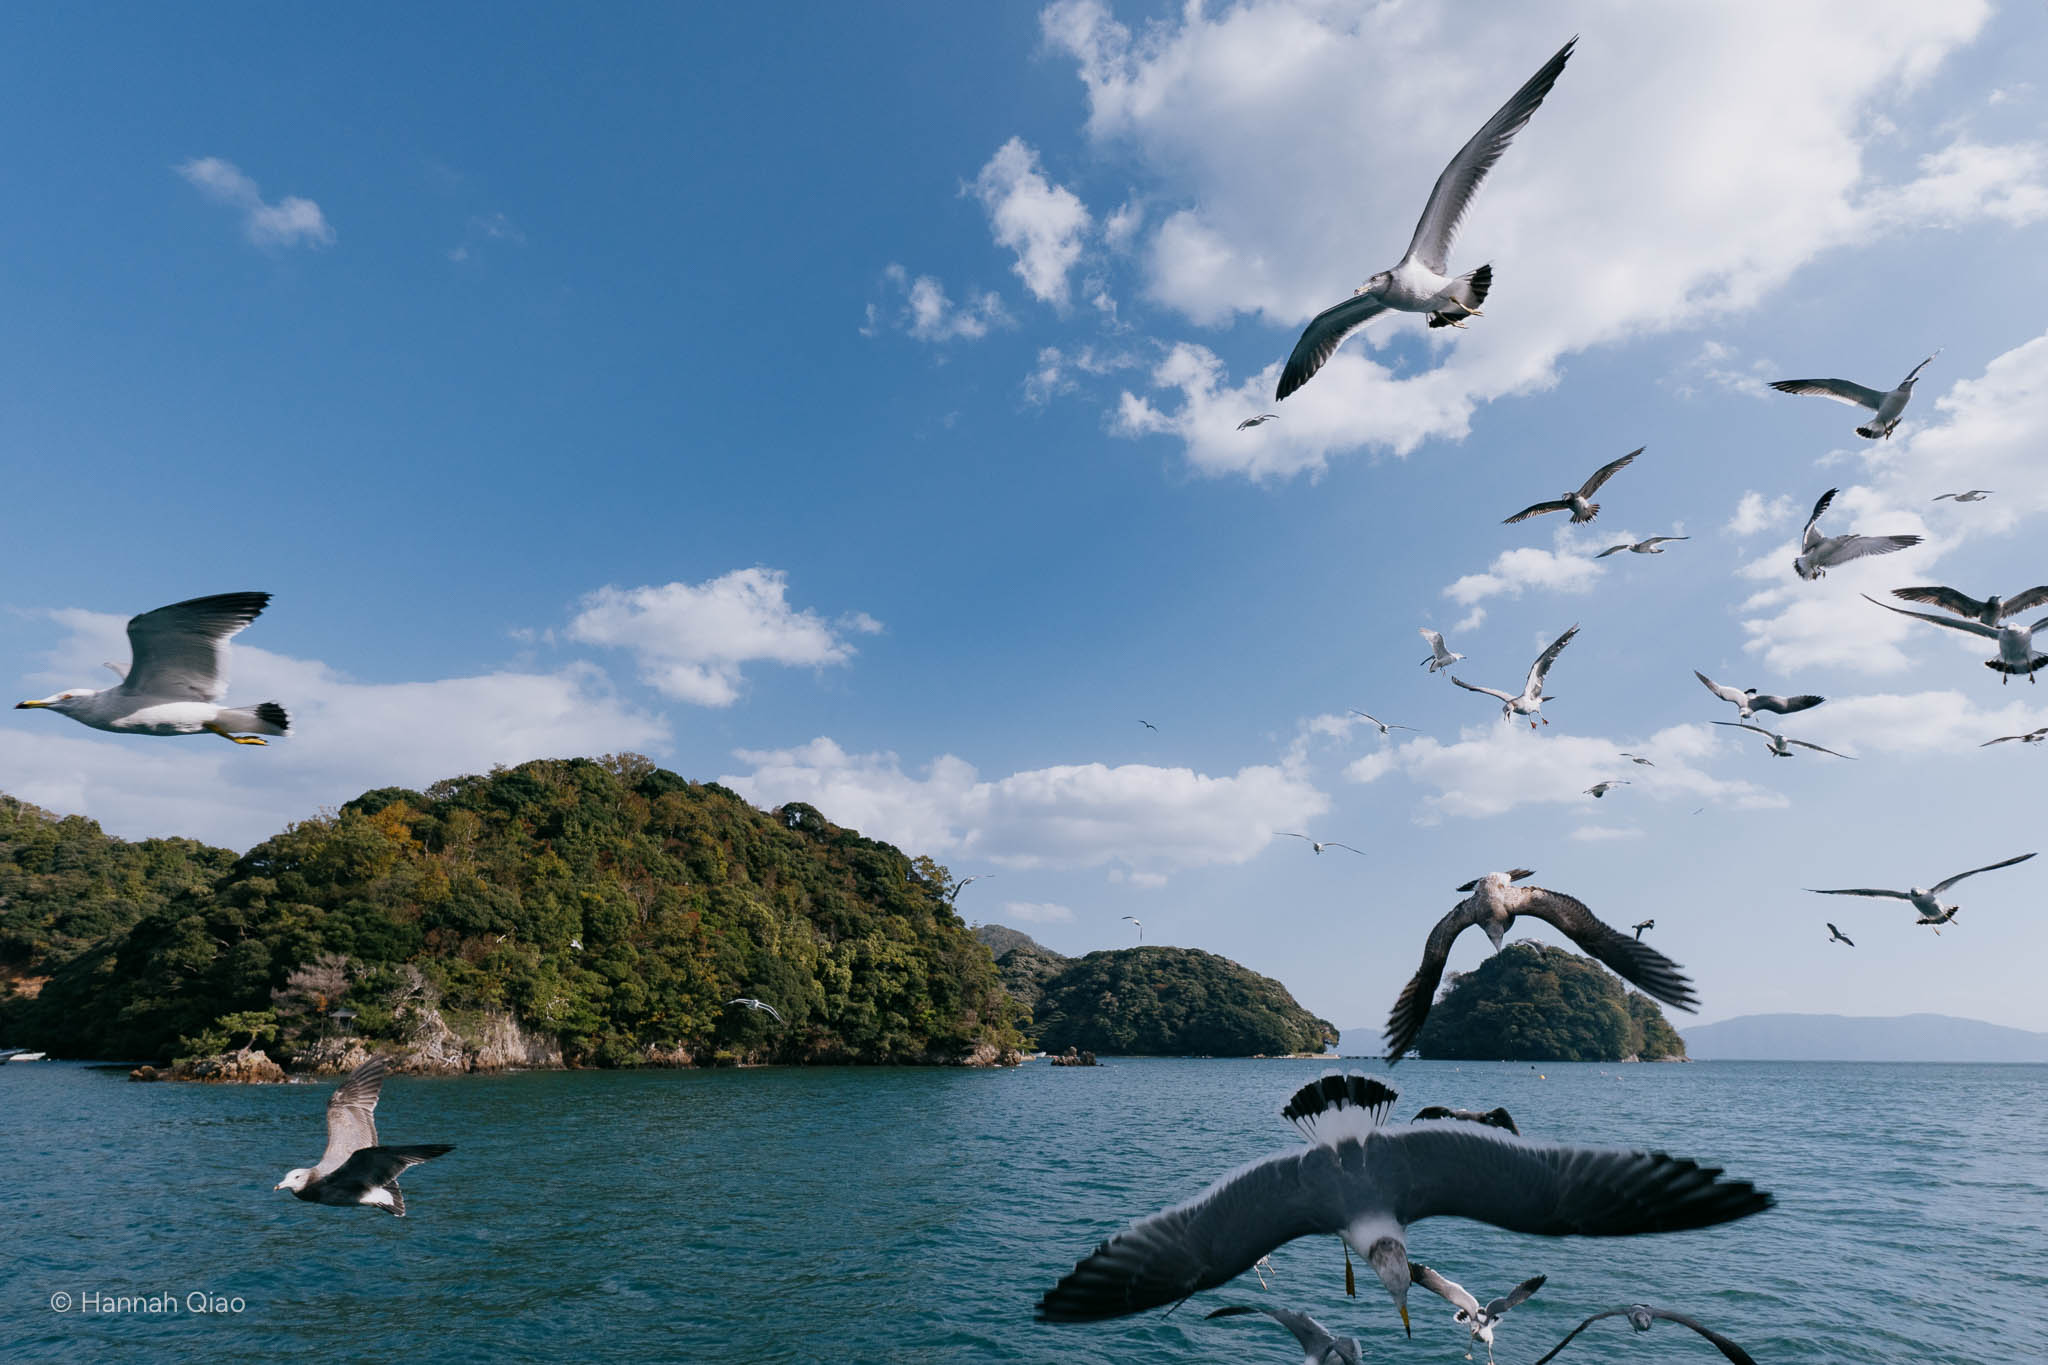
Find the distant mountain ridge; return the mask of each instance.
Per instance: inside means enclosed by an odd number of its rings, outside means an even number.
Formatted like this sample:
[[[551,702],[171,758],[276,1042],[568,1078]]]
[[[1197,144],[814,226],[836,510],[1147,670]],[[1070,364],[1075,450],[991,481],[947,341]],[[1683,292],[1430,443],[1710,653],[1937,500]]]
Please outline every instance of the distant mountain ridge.
[[[1685,1033],[1689,1054],[1696,1060],[1731,1060],[2048,1063],[2048,1035],[1951,1016],[1928,1013],[1889,1017],[1865,1017],[1824,1014],[1767,1014],[1741,1016],[1711,1024],[1689,1026]]]

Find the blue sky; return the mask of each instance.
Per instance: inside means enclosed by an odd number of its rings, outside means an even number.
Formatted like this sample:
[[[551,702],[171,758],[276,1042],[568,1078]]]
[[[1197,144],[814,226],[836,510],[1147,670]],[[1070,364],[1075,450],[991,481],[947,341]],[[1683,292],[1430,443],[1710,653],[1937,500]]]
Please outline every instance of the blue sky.
[[[277,596],[236,648],[233,699],[284,701],[298,728],[269,749],[109,736],[27,711],[0,725],[0,789],[134,836],[177,832],[242,846],[363,791],[540,757],[634,749],[768,805],[791,799],[974,874],[960,907],[1075,953],[1145,935],[1242,959],[1342,1025],[1378,1025],[1458,882],[1516,864],[1620,924],[1655,914],[1657,942],[1695,974],[1708,1019],[1757,1010],[1943,1011],[2048,1029],[2030,968],[2048,947],[2031,867],[1964,884],[1964,919],[1936,939],[1901,906],[1810,897],[1801,886],[1921,884],[2038,846],[2038,748],[1980,742],[2048,722],[2048,691],[1999,685],[1971,641],[1878,612],[1856,594],[1937,581],[1983,597],[2048,580],[2033,543],[2048,512],[2047,30],[2025,5],[1499,9],[1477,26],[1420,6],[1063,4],[814,11],[770,34],[741,14],[663,7],[458,13],[9,15],[1,360],[0,671],[26,697],[101,681],[127,615],[192,595],[254,587]],[[1277,410],[1271,384],[1304,319],[1398,258],[1437,170],[1490,111],[1574,31],[1573,63],[1484,188],[1452,259],[1496,268],[1486,316],[1453,337],[1382,318]],[[1421,625],[1448,630],[1466,680],[1512,688],[1542,645],[1577,621],[1537,736],[1419,667]],[[1784,730],[1858,757],[1773,760],[1691,676],[1831,698]],[[1896,437],[1866,444],[1848,407],[1769,393],[1767,379],[1837,374],[1884,388],[1941,346]],[[1924,546],[1801,584],[1788,566],[1805,510],[1839,484],[1826,529],[1923,533]],[[1590,528],[1499,520],[1641,444]],[[1627,535],[1690,534],[1662,558],[1590,556]],[[1344,722],[1350,706],[1419,728],[1388,743]],[[1280,829],[1358,844],[1369,856],[1315,855]],[[1968,508],[1928,499],[1973,484],[1998,491]],[[1634,780],[1597,803],[1579,792],[1601,776]],[[1831,917],[1860,947],[1824,945]]]

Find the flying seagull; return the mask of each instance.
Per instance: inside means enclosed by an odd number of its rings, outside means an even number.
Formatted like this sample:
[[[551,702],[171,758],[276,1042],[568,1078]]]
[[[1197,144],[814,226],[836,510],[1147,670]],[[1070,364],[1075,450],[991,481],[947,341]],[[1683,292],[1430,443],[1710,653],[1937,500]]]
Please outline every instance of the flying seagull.
[[[2027,744],[2039,743],[2048,738],[2048,725],[2022,734],[2002,736],[1986,742],[1979,747],[1989,747],[2001,742],[2018,741]]]
[[[317,1166],[290,1170],[274,1188],[290,1190],[301,1200],[336,1206],[367,1205],[404,1217],[406,1204],[397,1179],[407,1169],[453,1150],[446,1144],[379,1146],[373,1116],[388,1065],[380,1056],[354,1069],[330,1095],[326,1113],[329,1142]]]
[[[1656,922],[1652,917],[1636,923],[1632,926],[1636,940],[1640,941],[1643,931],[1655,928]]]
[[[1650,1330],[1654,1319],[1663,1319],[1689,1328],[1713,1344],[1726,1359],[1738,1365],[1756,1365],[1754,1359],[1741,1347],[1726,1337],[1708,1328],[1690,1316],[1670,1310],[1637,1304],[1629,1307],[1611,1309],[1585,1319],[1555,1347],[1534,1364],[1545,1365],[1559,1354],[1571,1340],[1593,1323],[1612,1316],[1625,1315],[1634,1331],[1640,1334]]]
[[[967,886],[975,881],[990,878],[997,874],[974,874],[961,879],[954,883],[946,892],[947,901],[956,903],[959,893]]]
[[[739,1005],[757,1012],[764,1012],[772,1016],[779,1023],[786,1023],[786,1019],[771,1005],[757,998],[744,997],[734,999],[728,1002],[728,1006]]]
[[[1277,420],[1279,415],[1274,413],[1266,413],[1249,418],[1239,423],[1236,429],[1240,431],[1256,427],[1272,420]]]
[[[1519,1135],[1519,1129],[1508,1111],[1503,1106],[1485,1112],[1439,1105],[1425,1106],[1415,1114],[1410,1122],[1422,1122],[1438,1120],[1453,1120],[1485,1124]]]
[[[1890,611],[1948,628],[1992,639],[1996,644],[1998,658],[1984,661],[1985,666],[1999,673],[2002,686],[2013,675],[2026,676],[2030,684],[2036,681],[2034,674],[2043,667],[2048,667],[2048,654],[2037,653],[2034,648],[2034,632],[2048,627],[2048,616],[2028,625],[2008,624],[1996,627],[1977,621],[1908,610],[1880,602],[1864,593],[1865,599]]]
[[[96,729],[119,733],[165,736],[211,733],[244,745],[264,745],[263,735],[286,735],[290,721],[283,707],[272,701],[241,709],[220,706],[227,687],[227,641],[251,623],[270,601],[268,592],[238,592],[187,600],[135,616],[126,625],[134,661],[119,684],[103,689],[70,689],[44,699],[20,701],[15,709],[51,709]]]
[[[1599,553],[1595,558],[1603,558],[1624,551],[1640,554],[1663,554],[1662,545],[1672,542],[1690,540],[1690,536],[1657,536],[1640,541],[1617,544]]]
[[[1617,756],[1628,759],[1635,764],[1645,766],[1655,766],[1651,759],[1631,753],[1623,752]]]
[[[1937,501],[1951,499],[1960,503],[1967,503],[1981,501],[1992,494],[1994,490],[1979,489],[1974,488],[1963,492],[1946,493],[1938,495],[1932,500]]]
[[[1351,707],[1350,713],[1365,719],[1377,728],[1382,738],[1388,738],[1391,730],[1402,730],[1414,733],[1420,733],[1415,728],[1404,725],[1384,722],[1373,716],[1360,710]]]
[[[1542,702],[1553,699],[1541,694],[1549,670],[1564,647],[1571,641],[1579,627],[1575,624],[1540,654],[1529,670],[1522,693],[1517,697],[1494,689],[1467,684],[1452,674],[1452,682],[1461,688],[1495,697],[1504,704],[1502,718],[1506,720],[1517,714],[1538,718]],[[1530,719],[1531,729],[1536,728],[1537,719]]]
[[[1584,794],[1589,794],[1598,799],[1603,798],[1607,791],[1620,785],[1631,785],[1628,780],[1604,780],[1585,790]]]
[[[1830,934],[1830,942],[1840,942],[1852,948],[1856,945],[1831,922],[1825,922]]]
[[[1493,1361],[1493,1330],[1508,1311],[1526,1300],[1544,1285],[1548,1276],[1539,1275],[1521,1282],[1505,1296],[1496,1298],[1483,1305],[1466,1289],[1428,1266],[1410,1261],[1409,1270],[1412,1281],[1456,1306],[1455,1322],[1467,1326],[1472,1340],[1487,1344],[1489,1362]]]
[[[1918,364],[1896,388],[1888,392],[1882,392],[1842,379],[1807,379],[1776,381],[1770,387],[1787,394],[1820,396],[1872,410],[1876,415],[1868,422],[1855,428],[1857,434],[1868,439],[1889,438],[1909,401],[1920,371],[1938,355],[1938,351]]]
[[[1530,78],[1458,152],[1437,180],[1406,253],[1395,268],[1375,274],[1349,298],[1321,312],[1309,322],[1284,366],[1276,391],[1276,401],[1285,399],[1318,372],[1351,333],[1387,309],[1428,314],[1430,327],[1461,326],[1466,318],[1478,315],[1492,283],[1490,264],[1457,278],[1448,276],[1448,255],[1459,226],[1483,178],[1544,99],[1572,53],[1575,37]]]
[[[1123,916],[1122,919],[1132,923],[1136,926],[1138,937],[1138,941],[1142,943],[1143,926],[1141,921],[1132,916]]]
[[[1464,654],[1451,652],[1447,647],[1441,633],[1427,628],[1420,628],[1419,632],[1430,645],[1431,655],[1420,663],[1427,665],[1431,674],[1433,674],[1464,658]]]
[[[1756,688],[1739,690],[1715,682],[1696,669],[1695,676],[1708,690],[1721,699],[1737,706],[1740,719],[1746,721],[1751,720],[1757,712],[1770,712],[1778,714],[1791,714],[1821,705],[1826,698],[1810,694],[1787,696],[1760,693]]]
[[[1957,874],[1928,888],[1915,887],[1906,891],[1866,888],[1834,889],[1807,889],[1815,893],[1907,900],[1920,915],[1916,923],[1933,927],[1938,935],[1940,925],[1951,922],[1960,909],[1959,905],[1942,906],[1937,899],[1956,883],[1979,873],[2006,867],[2029,860],[2036,855],[2032,852]]]
[[[1534,873],[1530,869],[1491,873],[1457,888],[1470,894],[1434,925],[1427,938],[1420,967],[1398,997],[1386,1027],[1387,1059],[1397,1062],[1412,1045],[1427,1016],[1454,941],[1467,928],[1478,924],[1499,952],[1509,927],[1519,915],[1541,919],[1563,932],[1583,950],[1663,1003],[1692,1012],[1699,1001],[1679,967],[1664,955],[1608,926],[1575,898],[1538,887],[1513,885]]]
[[[1794,757],[1788,746],[1794,745],[1835,756],[1853,760],[1854,756],[1844,754],[1804,741],[1793,739],[1759,726],[1745,723],[1714,721],[1714,725],[1744,729],[1765,736],[1769,751],[1779,757]]]
[[[1603,466],[1592,474],[1576,491],[1567,491],[1556,499],[1536,503],[1505,519],[1503,524],[1515,524],[1537,515],[1560,511],[1571,511],[1571,523],[1578,524],[1592,521],[1600,511],[1600,505],[1589,501],[1593,494],[1618,471],[1632,462],[1646,447],[1639,448]]]
[[[1149,730],[1157,732],[1159,727],[1147,720],[1141,719],[1137,722]]]
[[[1363,1365],[1362,1346],[1356,1337],[1336,1337],[1308,1313],[1290,1309],[1249,1305],[1232,1305],[1214,1310],[1205,1316],[1210,1319],[1262,1313],[1284,1326],[1294,1335],[1304,1354],[1304,1365]]]
[[[1745,1181],[1723,1180],[1721,1170],[1664,1153],[1533,1141],[1476,1123],[1381,1124],[1397,1093],[1361,1073],[1331,1073],[1298,1091],[1284,1111],[1310,1141],[1230,1171],[1193,1199],[1138,1221],[1103,1242],[1039,1300],[1039,1320],[1063,1322],[1101,1321],[1171,1304],[1232,1280],[1273,1249],[1302,1236],[1337,1234],[1373,1267],[1406,1322],[1410,1280],[1405,1234],[1408,1225],[1433,1216],[1463,1216],[1516,1232],[1552,1236],[1621,1236],[1702,1228],[1740,1219],[1773,1206],[1773,1197]]]
[[[1277,831],[1281,836],[1301,838],[1310,843],[1314,852],[1319,855],[1327,848],[1339,848],[1365,856],[1363,852],[1347,844],[1331,841],[1316,841],[1307,834],[1284,831]]]
[[[1891,553],[1921,543],[1919,535],[1898,535],[1866,536],[1858,534],[1824,537],[1819,534],[1816,523],[1840,489],[1829,489],[1817,502],[1804,529],[1801,552],[1794,560],[1795,573],[1801,578],[1810,581],[1824,577],[1827,569],[1866,556]]]
[[[1902,600],[1936,606],[1943,610],[1986,626],[1998,626],[2005,618],[2048,603],[2048,585],[2034,586],[2008,598],[1995,595],[1981,601],[1949,588],[1935,584],[1894,589],[1892,594]]]

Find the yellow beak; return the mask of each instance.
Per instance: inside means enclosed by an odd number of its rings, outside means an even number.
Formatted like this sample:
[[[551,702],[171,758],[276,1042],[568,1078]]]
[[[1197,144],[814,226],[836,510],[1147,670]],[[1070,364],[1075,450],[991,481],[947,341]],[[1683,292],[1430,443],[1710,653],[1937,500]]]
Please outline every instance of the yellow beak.
[[[1403,1321],[1406,1332],[1412,1339],[1412,1326],[1410,1323],[1409,1313],[1404,1303],[1399,1308],[1400,1315]]]
[[[48,703],[38,700],[25,700],[18,703],[14,709],[29,709],[46,708]]]

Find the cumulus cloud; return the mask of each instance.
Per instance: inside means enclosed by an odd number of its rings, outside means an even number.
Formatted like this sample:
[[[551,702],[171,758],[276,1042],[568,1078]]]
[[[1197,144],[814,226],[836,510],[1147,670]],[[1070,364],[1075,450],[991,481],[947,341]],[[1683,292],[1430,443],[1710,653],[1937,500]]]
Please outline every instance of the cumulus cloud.
[[[1489,598],[1502,595],[1519,598],[1525,590],[1536,589],[1574,594],[1588,591],[1605,570],[1593,557],[1598,551],[1566,526],[1559,526],[1553,533],[1554,550],[1522,546],[1499,554],[1485,572],[1462,576],[1443,590],[1444,595],[1462,606],[1470,607]],[[1602,548],[1616,542],[1636,539],[1625,532],[1611,536],[1603,532],[1598,535]]]
[[[217,157],[195,158],[175,168],[177,173],[209,197],[242,212],[245,234],[257,245],[289,246],[294,245],[331,246],[337,238],[316,201],[289,195],[271,204],[262,198],[257,183],[231,162]]]
[[[1081,256],[1092,218],[1080,199],[1067,188],[1049,182],[1041,169],[1038,152],[1015,136],[1003,145],[981,170],[971,189],[987,210],[995,242],[1015,253],[1014,271],[1037,300],[1064,309],[1069,299],[1068,275]]]
[[[1002,916],[1007,919],[1036,924],[1070,923],[1075,921],[1074,911],[1065,905],[1048,902],[1013,901],[1004,902],[1001,912]]]
[[[889,327],[905,331],[915,339],[936,343],[982,338],[991,328],[1013,325],[999,295],[991,291],[969,296],[964,303],[956,305],[937,278],[929,275],[912,276],[902,265],[893,263],[884,269],[883,282],[898,300],[891,306],[869,303],[861,333],[873,337]]]
[[[634,655],[643,681],[668,697],[698,705],[724,708],[739,699],[745,665],[758,662],[792,666],[820,667],[845,663],[856,653],[845,632],[874,633],[882,628],[873,618],[858,612],[832,623],[810,610],[795,610],[788,604],[786,573],[759,567],[737,570],[696,585],[680,583],[624,589],[609,586],[587,595],[567,629],[569,639],[628,650]]]
[[[1726,533],[1740,537],[1748,537],[1789,522],[1796,516],[1799,509],[1791,495],[1781,495],[1768,500],[1759,492],[1750,489],[1743,494],[1733,515],[1723,528]]]

